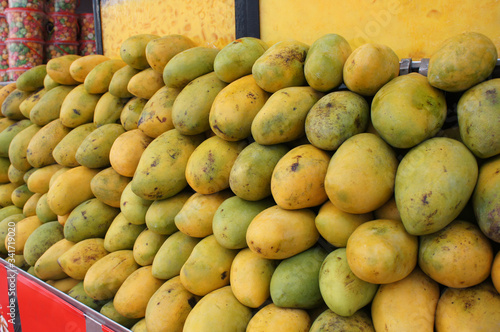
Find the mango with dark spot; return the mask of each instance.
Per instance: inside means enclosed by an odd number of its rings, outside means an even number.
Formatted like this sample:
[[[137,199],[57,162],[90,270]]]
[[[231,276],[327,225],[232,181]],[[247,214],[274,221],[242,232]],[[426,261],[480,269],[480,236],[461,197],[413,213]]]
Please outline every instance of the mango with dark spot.
[[[313,42],[307,54],[304,67],[304,72],[308,85],[319,91],[327,92],[340,86],[343,81],[343,68],[347,59],[352,52],[351,47],[345,38],[337,34],[332,33],[321,36]]]
[[[125,130],[122,125],[114,123],[112,124],[108,124],[98,127],[83,139],[75,154],[75,160],[81,165],[90,168],[103,168],[111,166],[109,157],[111,148],[114,142],[119,136],[125,132]]]
[[[119,288],[113,300],[114,306],[117,312],[128,318],[136,318],[136,319],[145,317],[146,308],[149,301],[153,295],[161,286],[164,282],[164,280],[156,278],[152,275],[152,266],[150,265],[139,268],[130,275]]]
[[[77,127],[72,129],[54,148],[52,154],[56,162],[60,165],[67,167],[75,167],[80,165],[75,156],[78,149],[80,145],[87,136],[97,128],[95,124],[92,122],[77,126]]]
[[[347,261],[346,248],[338,248],[327,255],[321,266],[319,274],[319,286],[322,297],[330,310],[334,313],[341,316],[348,317],[352,316],[360,309],[372,301],[378,288],[377,284],[371,283],[358,278],[351,269]]]
[[[499,198],[500,192],[500,157],[497,156],[489,160],[480,166],[477,183],[472,198],[472,204],[477,222],[482,231],[487,237],[496,242],[500,242],[500,202]]]
[[[251,129],[252,121],[268,99],[270,94],[259,87],[256,83],[252,75],[248,75],[233,81],[219,92],[213,102],[209,115],[209,119],[210,127],[215,134],[224,139],[230,141],[236,141],[248,138],[251,134]]]
[[[0,88],[0,104],[4,102],[7,96],[15,90],[16,90],[17,87],[16,82],[11,82]]]
[[[401,219],[407,231],[414,235],[423,235],[433,233],[443,228],[455,219],[464,208],[472,194],[478,177],[478,164],[472,152],[462,143],[454,139],[442,137],[434,137],[423,142],[410,150],[403,158],[398,167],[395,179],[394,193],[397,207],[400,213]]]
[[[486,79],[493,71],[495,67],[498,55],[496,46],[490,38],[481,33],[468,31],[463,33],[454,35],[442,42],[434,53],[430,56],[427,77],[430,84],[435,87],[448,92],[455,92],[464,91]]]
[[[55,160],[52,153],[57,144],[71,131],[71,129],[63,125],[59,118],[58,118],[45,125],[34,134],[27,147],[26,158],[30,165],[35,168],[39,168],[53,164]]]
[[[74,243],[63,238],[55,243],[49,248],[39,257],[34,266],[34,269],[36,276],[42,280],[56,280],[61,279],[69,277],[62,269],[58,262],[59,257],[69,250],[74,244]]]
[[[150,200],[163,199],[173,196],[183,190],[187,185],[185,172],[187,163],[189,158],[195,149],[204,139],[204,135],[184,135],[174,128],[165,132],[152,141],[145,150],[142,155],[131,183],[133,192],[141,198]]]
[[[71,76],[70,71],[71,64],[76,60],[81,58],[81,56],[72,54],[68,54],[66,55],[60,56],[49,60],[46,65],[46,69],[47,75],[51,78],[53,82],[64,85],[76,85],[80,83]],[[44,81],[44,87],[46,82]],[[52,83],[51,86],[55,86]]]
[[[182,284],[187,290],[196,295],[203,296],[213,291],[229,284],[230,277],[229,273],[232,262],[238,251],[225,248],[218,243],[214,235],[209,235],[201,240],[193,249],[190,256],[180,270],[180,279]]]
[[[16,85],[18,89],[22,91],[33,92],[38,90],[44,87],[43,81],[47,73],[46,69],[47,65],[46,64],[43,64],[32,67],[20,75],[16,80]]]
[[[136,69],[142,70],[150,67],[146,57],[146,48],[148,43],[153,40],[160,38],[160,36],[153,34],[137,34],[129,37],[123,41],[120,47],[120,58],[128,65]]]
[[[269,145],[289,142],[297,139],[305,135],[305,122],[308,113],[313,106],[324,94],[315,90],[310,87],[286,87],[272,94],[261,109],[254,118],[251,125],[251,133],[254,140],[260,144],[265,145]]]
[[[127,220],[121,211],[113,220],[111,224],[108,229],[104,238],[104,247],[107,251],[112,252],[120,250],[132,250],[135,242],[140,233],[146,228],[145,224],[138,225],[131,223]]]
[[[64,100],[69,93],[73,90],[74,86],[70,86],[60,85],[50,90],[45,92],[34,106],[33,106],[28,115],[32,122],[41,126],[45,125],[50,122],[58,118],[59,118],[62,105]]]
[[[116,170],[112,167],[107,167],[102,170],[93,177],[91,181],[91,189],[95,197],[102,201],[104,203],[113,207],[119,208],[120,206],[121,195],[124,189],[128,184],[131,180],[131,178],[122,175],[116,172]]]
[[[64,225],[64,237],[73,242],[78,242],[90,238],[104,238],[107,231],[114,219],[120,212],[119,208],[112,207],[102,202],[96,198],[92,198],[83,202],[74,208],[70,213]]]
[[[89,268],[100,259],[110,253],[104,248],[104,240],[101,238],[88,238],[76,243],[70,241],[62,247],[67,247],[67,249],[62,252],[57,259],[57,261],[60,267],[65,274],[77,280],[83,280]]]
[[[138,122],[143,109],[146,103],[147,103],[147,99],[140,98],[136,97],[132,97],[125,105],[122,110],[120,114],[120,122],[124,129],[128,131],[138,128]]]
[[[34,124],[28,119],[18,120],[13,120],[13,123],[9,125],[0,132],[0,157],[9,158],[9,147],[12,141],[16,135],[24,129]]]
[[[182,284],[179,276],[174,276],[163,284],[153,295],[147,305],[145,314],[147,330],[154,332],[167,331],[178,332],[182,332],[185,321],[192,309],[197,303],[200,297],[189,292]],[[165,315],[165,312],[169,312],[169,315]]]
[[[477,157],[485,159],[500,154],[500,122],[498,121],[500,106],[500,78],[496,78],[481,83],[471,88],[462,94],[457,105],[457,113],[460,136],[463,142]]]
[[[185,173],[187,182],[193,190],[202,194],[211,194],[219,192],[225,189],[229,188],[229,178],[231,169],[237,157],[247,144],[246,140],[232,142],[224,140],[217,136],[212,136],[204,141],[194,150],[186,164]]]
[[[152,265],[152,274],[157,278],[167,280],[179,275],[182,267],[189,257],[195,247],[201,239],[197,238],[191,237],[179,231],[177,231],[168,237],[161,246],[154,258]]]
[[[310,144],[304,144],[292,149],[281,158],[276,165],[273,171],[270,184],[272,196],[279,207],[286,209],[298,209],[314,207],[323,204],[328,198],[325,188],[325,179],[330,161],[330,155],[326,152]]]
[[[22,115],[26,118],[30,119],[30,115],[31,111],[33,108],[49,90],[43,88],[37,90],[31,94],[28,98],[24,99],[19,106],[19,109]]]
[[[152,265],[154,258],[164,242],[168,236],[164,235],[158,234],[148,229],[144,229],[139,235],[134,243],[133,250],[133,255],[135,260],[139,265],[143,266]]]
[[[121,114],[126,104],[130,100],[127,98],[120,98],[113,95],[108,91],[101,96],[95,106],[93,117],[93,123],[98,127],[106,124],[119,122]]]
[[[80,84],[73,89],[66,97],[61,105],[59,117],[64,126],[71,128],[74,128],[83,124],[93,122],[95,108],[101,96],[98,94],[91,94],[87,92],[83,84]]]
[[[12,204],[20,208],[24,208],[22,209],[24,210],[25,203],[35,194],[29,190],[27,184],[25,183],[15,188],[11,194]]]
[[[157,91],[147,102],[144,106],[138,121],[138,128],[150,137],[155,138],[167,131],[174,128],[172,117],[172,110],[174,102],[181,90],[176,88],[171,88],[164,86]]]
[[[22,120],[27,118],[21,113],[20,106],[24,100],[25,100],[36,92],[31,92],[19,90],[20,89],[16,89],[9,93],[8,95],[2,103],[1,106],[1,112],[4,117],[14,120]]]
[[[264,90],[273,93],[284,88],[294,86],[305,86],[307,83],[304,73],[304,64],[306,60],[307,53],[309,50],[309,45],[293,39],[287,39],[276,43],[268,48],[254,63],[252,67],[252,73],[258,85]]]
[[[250,37],[242,37],[226,45],[217,55],[214,61],[214,70],[218,78],[225,82],[230,83],[242,77],[252,73],[252,67],[257,59],[268,49],[268,45],[265,42],[258,38]]]

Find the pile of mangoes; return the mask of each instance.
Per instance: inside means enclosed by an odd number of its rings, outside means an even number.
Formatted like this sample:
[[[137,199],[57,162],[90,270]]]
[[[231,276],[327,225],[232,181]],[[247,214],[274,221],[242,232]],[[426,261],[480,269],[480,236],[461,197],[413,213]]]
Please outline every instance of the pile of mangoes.
[[[271,45],[252,37],[239,38],[221,49],[199,46],[184,35],[134,35],[123,42],[118,60],[101,55],[65,55],[30,70],[0,90],[0,240],[6,243],[0,247],[1,257],[133,331],[407,331],[500,331],[500,79],[493,76],[498,56],[496,46],[485,35],[469,32],[449,38],[430,58],[427,77],[417,72],[399,76],[399,59],[387,45],[367,44],[353,50],[343,36],[328,34],[309,45],[291,39]]]

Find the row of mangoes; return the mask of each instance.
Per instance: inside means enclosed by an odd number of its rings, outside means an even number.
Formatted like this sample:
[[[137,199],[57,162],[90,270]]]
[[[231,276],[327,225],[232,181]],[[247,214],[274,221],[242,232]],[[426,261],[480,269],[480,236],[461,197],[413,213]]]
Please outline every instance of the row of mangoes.
[[[31,70],[1,90],[2,112],[0,139],[1,183],[0,188],[0,233],[5,239],[5,248],[0,248],[6,259],[134,331],[261,331],[402,330],[410,326],[423,330],[447,331],[470,326],[494,330],[500,318],[500,271],[498,217],[499,164],[498,113],[500,80],[491,77],[498,56],[494,44],[482,34],[468,33],[451,38],[431,59],[428,78],[416,73],[399,76],[399,61],[392,50],[384,45],[368,44],[353,51],[342,36],[326,35],[310,46],[291,40],[269,46],[255,38],[241,38],[221,49],[198,47],[185,36],[136,35],[123,42],[120,59],[110,59],[102,55],[59,57]],[[460,93],[455,129],[443,127],[450,111],[446,94]],[[459,305],[477,297],[473,308]]]

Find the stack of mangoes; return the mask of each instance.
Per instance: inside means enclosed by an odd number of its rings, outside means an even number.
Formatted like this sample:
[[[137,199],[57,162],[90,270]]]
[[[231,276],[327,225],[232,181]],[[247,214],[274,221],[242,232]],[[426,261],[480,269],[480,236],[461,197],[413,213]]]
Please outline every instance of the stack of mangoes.
[[[500,79],[492,76],[499,55],[493,43],[484,35],[468,32],[450,38],[431,56],[427,76],[415,72],[399,76],[399,59],[388,46],[369,43],[352,50],[345,38],[332,32],[309,45],[290,39],[271,45],[252,37],[239,38],[221,49],[199,46],[185,36],[139,34],[124,41],[117,60],[102,55],[62,56],[30,70],[0,90],[0,239],[6,243],[0,250],[5,259],[133,331],[405,331],[500,330]]]

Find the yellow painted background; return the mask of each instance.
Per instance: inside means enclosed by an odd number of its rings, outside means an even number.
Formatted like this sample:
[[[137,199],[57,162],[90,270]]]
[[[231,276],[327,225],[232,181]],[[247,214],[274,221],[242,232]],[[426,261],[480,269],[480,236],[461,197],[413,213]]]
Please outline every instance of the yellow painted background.
[[[348,40],[353,49],[367,42],[381,43],[389,46],[402,58],[412,58],[416,60],[430,56],[446,38],[465,31],[474,31],[483,33],[492,39],[500,53],[500,0],[308,0],[260,0],[260,13],[261,39],[271,45],[281,40],[292,38],[310,44],[326,33],[337,33]],[[149,33],[161,35],[174,34],[184,34],[200,45],[222,48],[235,39],[235,25],[234,0],[102,0],[101,5],[102,34],[104,54],[113,57],[119,57],[119,48],[124,39],[132,35],[142,33]]]

